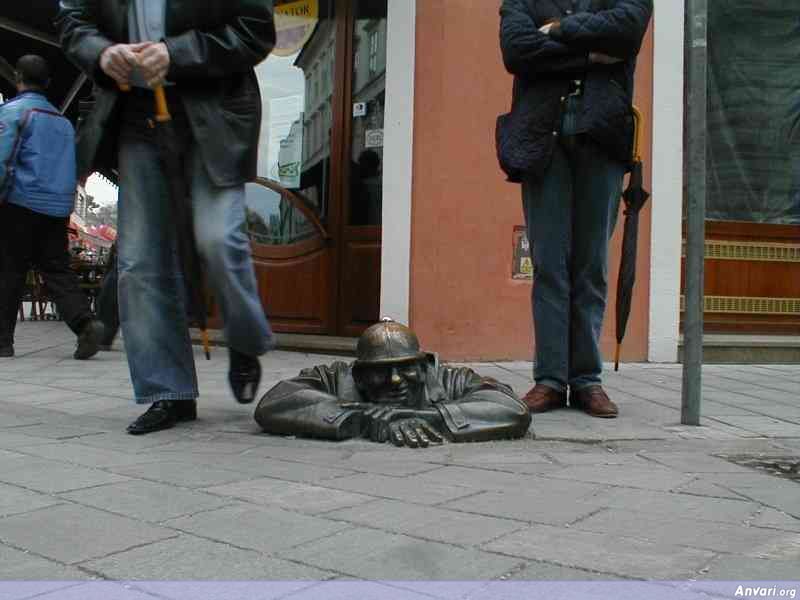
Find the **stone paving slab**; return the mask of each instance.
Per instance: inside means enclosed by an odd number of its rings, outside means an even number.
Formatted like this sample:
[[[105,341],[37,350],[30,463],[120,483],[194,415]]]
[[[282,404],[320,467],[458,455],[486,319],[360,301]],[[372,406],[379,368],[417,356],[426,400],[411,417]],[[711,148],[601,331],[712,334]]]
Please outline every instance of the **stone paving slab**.
[[[134,480],[116,484],[94,487],[90,489],[63,494],[62,497],[75,503],[100,509],[139,520],[155,523],[182,516],[223,507],[229,501],[196,491],[183,489],[174,486],[145,481]]]
[[[202,467],[193,463],[168,460],[172,457],[163,457],[167,459],[160,462],[147,462],[143,464],[123,467],[114,467],[113,471],[119,474],[159,482],[188,487],[205,487],[245,480],[253,478],[253,476],[245,473],[212,467]]]
[[[402,500],[413,503],[436,505],[457,498],[466,496],[474,493],[473,489],[468,487],[427,481],[422,485],[418,485],[415,479],[409,478],[380,475],[370,473],[341,477],[325,482],[326,487],[356,492],[386,499]]]
[[[125,481],[129,478],[100,470],[72,465],[53,460],[42,459],[34,457],[23,457],[15,461],[0,461],[0,482],[10,484],[45,493],[58,493],[112,483]]]
[[[419,538],[459,545],[475,545],[483,543],[522,528],[526,524],[508,519],[466,513],[434,507],[427,507],[390,500],[377,500],[371,503],[328,513],[326,518],[382,529]]]
[[[583,531],[540,525],[536,525],[528,529],[511,534],[484,546],[486,550],[533,560],[554,562],[567,567],[584,568],[625,577],[673,580],[687,578],[713,558],[712,552],[622,537],[616,533],[611,534]]]
[[[373,529],[355,528],[324,539],[280,554],[280,556],[351,576],[372,580],[467,580],[494,579],[513,571],[523,563],[521,559],[493,554],[470,548],[466,549],[442,543],[426,541]]]
[[[133,404],[124,352],[107,352],[81,364],[70,358],[75,339],[61,323],[22,323],[20,327],[20,358],[0,360],[0,578],[134,579],[130,592],[179,598],[176,588],[144,589],[146,579],[283,580],[288,587],[265,588],[264,598],[311,597],[316,581],[330,578],[383,580],[371,588],[379,598],[398,590],[423,597],[456,600],[454,589],[418,580],[467,580],[457,589],[467,595],[485,589],[485,579],[726,578],[792,578],[800,559],[800,483],[729,462],[728,457],[800,457],[800,403],[794,391],[800,383],[800,366],[708,366],[701,428],[679,425],[681,367],[676,365],[624,365],[619,373],[607,373],[608,388],[623,409],[619,420],[596,420],[572,409],[536,416],[532,435],[520,440],[403,450],[358,439],[337,443],[261,434],[252,417],[253,407],[236,405],[226,387],[227,352],[215,348],[210,362],[197,349],[200,419],[147,437],[126,435],[124,427],[144,409]],[[335,357],[276,351],[263,358],[263,390],[313,364],[333,362]],[[531,364],[474,365],[478,371],[504,378],[522,393],[531,385]]]
[[[750,524],[758,527],[773,528],[786,531],[791,531],[800,533],[800,518],[792,516],[777,510],[769,508],[763,508],[758,515],[751,520]]]
[[[498,516],[525,522],[565,526],[588,516],[602,507],[602,503],[592,503],[593,501],[575,502],[577,496],[545,489],[540,492],[515,492],[510,490],[503,492],[482,492],[467,498],[447,503],[443,507],[484,516]]]
[[[656,466],[604,465],[582,465],[567,467],[560,471],[549,475],[549,477],[563,479],[636,488],[667,491],[686,483],[690,480],[690,476],[673,470]]]
[[[156,455],[145,455],[133,453],[128,453],[107,449],[103,449],[86,445],[79,442],[70,441],[56,444],[50,443],[39,445],[28,445],[15,449],[18,453],[72,464],[92,468],[98,468],[121,467],[159,461],[160,457]]]
[[[29,551],[22,551],[0,543],[0,580],[15,581],[42,581],[49,580],[60,583],[54,583],[43,587],[37,587],[31,590],[31,596],[52,589],[60,589],[64,587],[63,581],[69,581],[85,579],[91,579],[90,575],[74,567],[68,566],[33,554]]]
[[[798,581],[798,561],[780,561],[755,559],[750,557],[722,556],[712,561],[709,566],[700,571],[698,578],[703,579],[723,581],[738,581],[744,579],[755,581]]]
[[[11,515],[32,511],[59,503],[59,500],[51,496],[31,491],[26,489],[11,485],[0,483],[0,518]]]
[[[207,488],[208,493],[262,505],[272,506],[314,515],[359,505],[373,501],[374,497],[363,494],[346,492],[313,485],[270,478],[260,479]]]
[[[169,520],[164,524],[181,531],[227,543],[235,547],[256,550],[266,553],[274,553],[325,537],[348,528],[347,524],[331,521],[272,507],[263,507],[240,503],[236,505]],[[233,527],[232,523],[241,523],[241,526]]]
[[[355,474],[355,471],[342,469],[331,466],[316,465],[307,463],[286,461],[258,455],[251,452],[247,452],[237,455],[182,455],[182,460],[193,463],[249,474],[255,477],[268,477],[274,479],[301,483],[320,484],[328,480]],[[159,456],[156,449],[154,455]]]
[[[0,520],[0,543],[10,544],[18,548],[25,548],[42,556],[67,564],[73,564],[178,535],[175,531],[147,524],[94,509],[76,505],[58,505],[53,507],[7,517]]]
[[[260,580],[319,580],[329,578],[330,574],[318,569],[270,557],[254,551],[236,548],[227,544],[215,542],[189,535],[183,535],[176,538],[125,551],[100,559],[87,562],[83,566],[87,569],[108,578],[122,580],[223,580],[227,581]]]
[[[753,519],[763,509],[760,504],[740,499],[730,499],[707,497],[656,491],[615,487],[598,492],[588,498],[580,498],[579,503],[585,503],[593,507],[601,506],[630,512],[631,518],[640,517],[642,513],[679,520],[699,520],[741,524]]]
[[[738,554],[757,555],[760,548],[776,543],[787,544],[800,539],[795,533],[718,522],[704,521],[691,518],[682,518],[678,523],[673,517],[662,515],[655,515],[640,511],[615,509],[606,509],[590,516],[575,525],[576,529],[616,535],[676,546],[688,546],[697,549]]]

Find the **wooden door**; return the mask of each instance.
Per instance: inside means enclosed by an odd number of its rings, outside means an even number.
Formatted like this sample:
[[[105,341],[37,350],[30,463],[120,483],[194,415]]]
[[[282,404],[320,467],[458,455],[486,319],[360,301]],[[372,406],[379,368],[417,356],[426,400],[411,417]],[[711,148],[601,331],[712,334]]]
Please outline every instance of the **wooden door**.
[[[338,334],[346,336],[356,336],[379,319],[381,256],[383,140],[386,74],[387,0],[358,0],[349,3],[348,36],[349,69],[346,75],[346,86],[349,91],[348,106],[352,108],[345,120],[345,137],[348,142],[343,163],[343,183],[342,226],[339,237],[340,260],[338,281],[339,295]]]
[[[708,221],[706,226],[704,308],[704,330],[708,333],[720,333],[794,335],[800,335],[800,226],[739,222]]]
[[[350,159],[355,151],[359,157],[367,143],[382,155],[383,95],[385,73],[386,1],[330,0],[276,0],[275,7],[278,42],[276,50],[257,70],[264,105],[259,156],[259,180],[247,186],[247,227],[251,239],[260,296],[266,312],[276,332],[355,336],[378,319],[380,268],[380,218],[381,174],[378,168],[365,183],[364,165]],[[383,39],[367,36],[366,68],[370,78],[368,90],[363,85],[362,41],[358,37],[368,20],[371,31],[378,30]],[[353,109],[353,102],[363,102],[370,119],[369,141],[358,122],[362,111]],[[369,222],[362,222],[356,208],[369,201]]]

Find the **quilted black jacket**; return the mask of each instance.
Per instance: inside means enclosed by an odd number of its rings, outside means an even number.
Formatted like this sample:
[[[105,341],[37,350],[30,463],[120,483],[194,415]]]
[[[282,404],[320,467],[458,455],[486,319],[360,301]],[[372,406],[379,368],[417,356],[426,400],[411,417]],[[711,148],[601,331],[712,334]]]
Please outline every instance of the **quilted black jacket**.
[[[652,0],[503,0],[501,7],[500,43],[505,67],[515,77],[511,112],[498,118],[497,151],[501,167],[512,182],[541,177],[549,164],[559,133],[564,101],[573,79],[583,79],[584,99],[577,127],[605,150],[609,155],[628,164],[631,159],[633,136],[632,98],[636,59],[652,13]],[[612,65],[589,63],[590,51],[625,59]],[[541,33],[538,28],[555,19],[560,23],[548,34]]]

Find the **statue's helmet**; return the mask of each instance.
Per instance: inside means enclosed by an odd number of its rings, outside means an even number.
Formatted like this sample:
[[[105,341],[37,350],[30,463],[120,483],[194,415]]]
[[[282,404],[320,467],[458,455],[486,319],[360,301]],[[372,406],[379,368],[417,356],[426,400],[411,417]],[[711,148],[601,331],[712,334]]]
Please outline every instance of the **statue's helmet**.
[[[421,351],[419,341],[415,333],[409,328],[388,318],[384,318],[381,322],[371,326],[360,337],[357,346],[357,359],[354,366],[362,367],[386,365],[409,362],[424,359],[428,356]]]

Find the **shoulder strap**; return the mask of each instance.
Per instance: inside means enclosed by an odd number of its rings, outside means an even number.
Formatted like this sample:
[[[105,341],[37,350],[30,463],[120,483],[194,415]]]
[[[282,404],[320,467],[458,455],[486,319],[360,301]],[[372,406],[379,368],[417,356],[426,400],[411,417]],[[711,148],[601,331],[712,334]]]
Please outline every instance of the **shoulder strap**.
[[[0,190],[0,203],[5,201],[13,186],[15,175],[15,167],[21,144],[23,133],[30,121],[31,116],[35,109],[28,109],[24,114],[20,122],[12,150],[7,160],[6,167],[6,177]]]

